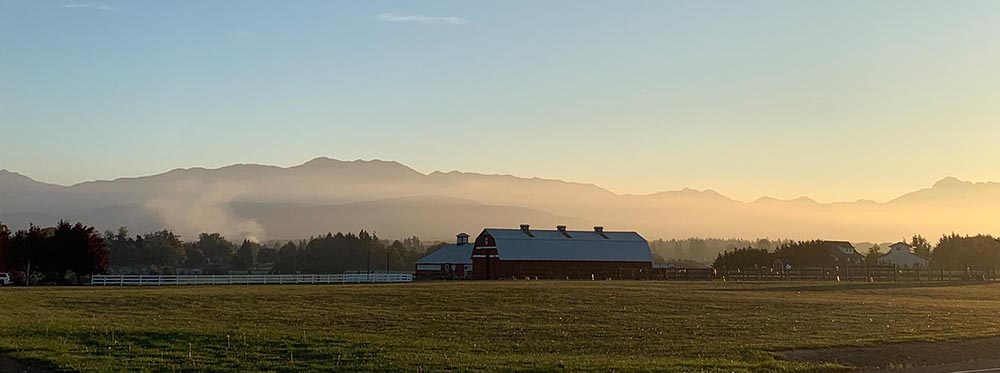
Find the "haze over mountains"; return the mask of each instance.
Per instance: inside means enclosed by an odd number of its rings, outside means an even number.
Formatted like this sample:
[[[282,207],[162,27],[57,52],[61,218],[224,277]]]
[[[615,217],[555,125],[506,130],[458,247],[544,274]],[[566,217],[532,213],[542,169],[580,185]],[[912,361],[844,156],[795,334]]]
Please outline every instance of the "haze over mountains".
[[[766,197],[750,202],[737,201],[715,192],[687,189],[644,195],[619,195],[594,185],[534,178],[455,172],[423,174],[394,161],[344,161],[320,158],[289,168],[260,165],[236,165],[215,169],[179,169],[153,176],[81,183],[70,187],[41,183],[14,172],[0,171],[0,220],[15,229],[31,224],[50,225],[60,219],[79,220],[105,230],[127,225],[133,233],[169,228],[190,239],[201,232],[219,232],[231,238],[298,239],[333,231],[371,230],[386,238],[417,235],[425,239],[449,239],[458,231],[474,233],[485,226],[516,226],[524,222],[547,229],[562,223],[581,230],[599,224],[611,229],[636,229],[647,238],[720,237],[825,238],[858,241],[892,241],[918,233],[933,238],[945,233],[996,233],[1000,223],[1000,183],[972,183],[950,178],[884,203],[869,201],[819,203],[809,199],[779,200]]]

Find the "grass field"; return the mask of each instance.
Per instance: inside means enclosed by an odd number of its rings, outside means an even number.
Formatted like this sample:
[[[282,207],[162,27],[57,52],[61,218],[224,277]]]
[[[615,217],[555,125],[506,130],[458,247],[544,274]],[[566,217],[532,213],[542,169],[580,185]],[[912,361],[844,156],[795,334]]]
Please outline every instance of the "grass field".
[[[577,282],[449,282],[388,285],[171,287],[167,288],[0,288],[0,351],[30,365],[85,371],[360,370],[634,370],[731,371],[754,370],[826,370],[838,367],[789,362],[775,358],[773,351],[795,348],[876,344],[900,341],[931,340],[1000,335],[1000,285],[779,283]]]

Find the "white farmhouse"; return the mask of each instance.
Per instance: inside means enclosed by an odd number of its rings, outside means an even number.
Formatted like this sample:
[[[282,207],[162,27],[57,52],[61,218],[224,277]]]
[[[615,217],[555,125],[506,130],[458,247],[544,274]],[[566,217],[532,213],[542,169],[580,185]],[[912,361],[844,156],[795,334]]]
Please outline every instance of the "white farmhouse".
[[[928,259],[920,256],[913,253],[913,247],[905,242],[898,242],[890,246],[889,252],[879,257],[879,264],[886,265],[894,265],[903,268],[926,268],[928,264]]]

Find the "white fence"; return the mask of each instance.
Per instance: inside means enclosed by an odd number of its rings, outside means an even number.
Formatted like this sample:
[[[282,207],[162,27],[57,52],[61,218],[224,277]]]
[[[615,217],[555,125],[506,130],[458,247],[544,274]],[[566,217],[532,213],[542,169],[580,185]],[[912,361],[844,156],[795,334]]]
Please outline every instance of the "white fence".
[[[91,285],[102,286],[155,286],[178,285],[271,285],[294,284],[340,284],[363,283],[404,283],[413,281],[413,275],[408,273],[349,273],[347,274],[313,274],[277,275],[94,275],[91,279]]]

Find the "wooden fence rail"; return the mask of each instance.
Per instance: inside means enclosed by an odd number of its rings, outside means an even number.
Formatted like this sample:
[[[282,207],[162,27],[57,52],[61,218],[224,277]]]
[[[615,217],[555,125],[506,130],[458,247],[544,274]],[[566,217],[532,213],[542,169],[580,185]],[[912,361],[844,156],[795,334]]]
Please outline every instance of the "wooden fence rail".
[[[993,267],[970,267],[958,269],[930,268],[901,268],[893,266],[878,266],[854,266],[825,268],[817,267],[809,267],[778,270],[768,267],[744,269],[732,269],[724,268],[719,271],[719,276],[727,280],[738,281],[790,281],[794,280],[813,281],[863,281],[894,282],[939,281],[997,281],[997,270]]]
[[[672,267],[668,268],[654,268],[652,279],[655,280],[691,281],[700,280],[711,280],[715,276],[713,273],[715,269],[709,268],[683,268]]]
[[[346,274],[305,274],[283,275],[95,275],[91,277],[91,285],[100,286],[157,286],[180,285],[271,285],[294,284],[339,284],[362,283],[404,283],[413,281],[413,275],[408,273],[348,273]]]

